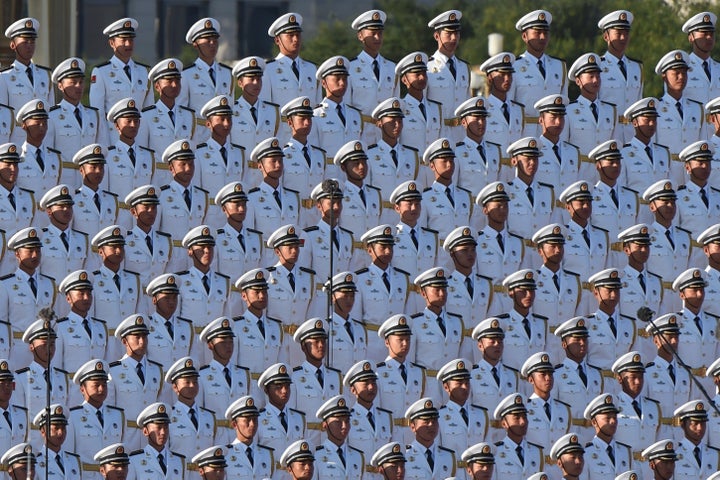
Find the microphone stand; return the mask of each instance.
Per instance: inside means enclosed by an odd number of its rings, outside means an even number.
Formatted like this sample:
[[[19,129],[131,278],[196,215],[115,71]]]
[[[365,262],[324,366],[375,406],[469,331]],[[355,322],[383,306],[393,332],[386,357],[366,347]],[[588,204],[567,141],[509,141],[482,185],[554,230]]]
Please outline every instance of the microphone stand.
[[[693,383],[701,392],[715,411],[716,413],[720,414],[720,410],[706,389],[693,373],[691,367],[686,364],[679,355],[676,349],[670,348],[670,352],[676,360],[679,366],[685,370]],[[654,330],[653,335],[657,334],[662,338],[663,342],[669,346],[670,344],[666,336],[657,326],[652,318],[655,313],[647,307],[642,307],[638,309],[637,314],[638,319],[650,323]]]

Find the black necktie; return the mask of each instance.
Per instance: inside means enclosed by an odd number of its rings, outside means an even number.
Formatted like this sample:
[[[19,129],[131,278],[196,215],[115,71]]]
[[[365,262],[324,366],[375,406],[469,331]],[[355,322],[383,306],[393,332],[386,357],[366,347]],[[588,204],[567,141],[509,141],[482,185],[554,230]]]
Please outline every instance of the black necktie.
[[[528,186],[525,191],[527,197],[532,207],[533,205],[534,207],[534,197],[533,188],[529,186]]]
[[[296,61],[294,60],[293,59],[291,68],[297,80],[298,79],[299,81],[299,75],[300,77],[299,70],[299,69]]]
[[[647,145],[644,150],[651,163],[653,163],[653,152],[652,148],[648,145]]]
[[[121,290],[120,278],[119,274],[116,273],[113,277],[113,281],[119,293]]]
[[[426,452],[426,459],[431,471],[435,470],[434,469],[434,460],[432,452],[430,449],[427,449]]]
[[[136,372],[139,379],[144,386],[145,383],[145,378],[143,370],[142,363],[137,363],[136,368]]]
[[[304,157],[306,161],[309,168],[310,168],[312,163],[311,160],[307,146],[303,146],[302,151]]]
[[[227,366],[223,368],[223,374],[225,379],[228,386],[230,386],[232,385],[232,381],[229,369]]]
[[[399,367],[401,377],[404,383],[407,384],[407,372],[404,363],[401,363]]]
[[[616,192],[614,188],[612,188],[611,187],[610,192],[611,199],[616,208],[619,207],[619,203],[618,198]]]
[[[491,370],[493,378],[498,387],[499,385],[500,387],[500,380],[497,368],[494,365]]]
[[[477,150],[479,153],[484,164],[487,165],[487,161],[485,149],[483,145],[481,144],[479,144],[477,148]]]
[[[529,320],[528,321],[527,317],[524,317],[522,321],[523,326],[526,334],[529,339],[531,338],[531,330]]]
[[[127,77],[130,81],[132,81],[130,65],[125,65],[123,68],[124,71]]]
[[[183,193],[183,195],[184,201],[189,211],[191,208],[191,198],[189,189],[186,188]]]
[[[426,108],[424,104],[425,103],[420,102],[418,105],[419,108],[422,115],[425,120],[427,120],[427,117]]]
[[[608,323],[612,333],[615,338],[617,338],[617,330],[615,322],[613,317],[609,315],[608,319]]]
[[[546,77],[546,71],[543,63],[542,60],[539,59],[537,62],[537,67],[541,74],[544,80]]]
[[[646,285],[645,281],[644,276],[641,272],[638,276],[639,283],[643,291],[643,293],[646,293]]]
[[[354,336],[351,322],[349,321],[345,321],[344,327],[349,337],[354,344]]]
[[[192,423],[196,431],[198,428],[198,422],[194,408],[190,408],[189,411],[189,415]]]
[[[99,213],[100,211],[101,213],[101,206],[99,196],[100,195],[96,192],[93,196],[93,201]]]
[[[436,317],[436,321],[444,337],[446,334],[446,328],[444,320],[441,316]]]
[[[264,324],[262,320],[258,320],[256,325],[263,339],[265,338],[265,329]]]
[[[9,192],[8,195],[8,200],[14,210],[16,210],[16,203],[14,194],[11,192]]]
[[[69,244],[67,235],[65,231],[64,231],[60,233],[60,238],[64,246],[66,251],[69,250]]]
[[[699,316],[695,316],[693,320],[701,336],[703,335],[703,329],[702,322]]]
[[[276,188],[273,192],[273,196],[279,208],[282,209],[282,203],[280,195],[278,190]]]
[[[706,208],[710,207],[709,206],[708,198],[706,192],[704,188],[701,188],[700,191],[700,196],[702,201]]]
[[[251,115],[255,124],[257,125],[258,120],[257,115],[257,111],[256,107],[252,106],[250,109]]]
[[[128,155],[133,166],[134,168],[136,165],[136,157],[134,149],[131,147],[129,148],[128,149]]]
[[[496,240],[498,245],[500,249],[503,254],[505,253],[504,243],[502,235],[499,231],[496,236]]]
[[[624,78],[627,79],[627,74],[626,67],[623,60],[619,60],[618,62],[618,66]]]
[[[675,249],[675,245],[672,236],[672,232],[669,230],[671,229],[667,229],[665,233],[665,235],[669,242],[673,250]]]
[[[449,58],[447,63],[448,67],[449,70],[453,77],[453,79],[456,79],[456,69],[454,61],[452,58]]]
[[[30,82],[30,84],[34,86],[34,78],[32,68],[33,67],[29,66],[26,69],[26,74]]]
[[[281,411],[279,415],[281,425],[285,431],[286,432],[287,432],[288,426],[285,413],[284,411]]]
[[[701,453],[699,446],[695,446],[693,453],[695,459],[698,465],[698,466],[702,466],[702,462]]]
[[[469,275],[467,278],[466,276],[465,283],[466,289],[470,298],[473,299],[474,297],[474,287],[472,279]]]
[[[389,278],[387,272],[384,272],[382,276],[383,283],[388,293],[390,293],[391,286],[390,285]]]
[[[359,194],[359,196],[362,202],[365,207],[367,206],[365,193],[363,189],[361,187],[358,192]]]
[[[219,151],[224,162],[225,166],[227,166],[227,149],[223,146],[222,146]]]
[[[419,243],[418,242],[417,236],[414,228],[413,227],[410,231],[410,237],[413,244],[416,250],[418,250]]]
[[[294,293],[295,291],[295,283],[294,274],[291,272],[289,272],[288,275],[288,281],[291,288]]]
[[[392,160],[396,169],[398,166],[398,158],[397,153],[395,149],[391,149],[390,153],[391,155]]]
[[[163,475],[166,475],[167,473],[167,468],[164,457],[162,454],[158,454],[157,459],[158,457],[158,462],[162,471],[163,471]]]
[[[169,335],[171,339],[174,339],[174,329],[172,323],[168,320],[166,320],[164,324]]]
[[[153,244],[151,236],[148,233],[145,238],[145,242],[152,256],[153,253]]]
[[[609,458],[613,465],[615,465],[615,459],[614,452],[612,446],[608,445],[608,446],[606,449],[607,454]]]
[[[467,427],[468,424],[469,426],[469,420],[468,416],[467,411],[464,407],[461,407],[460,412],[463,419]]]
[[[204,288],[206,292],[206,294],[209,294],[210,290],[210,287],[209,278],[207,275],[203,275],[202,279],[202,283]]]
[[[336,111],[339,118],[343,125],[344,127],[346,124],[346,120],[344,115],[343,112],[342,106],[339,104],[337,105],[336,106]]]
[[[669,363],[668,368],[668,373],[672,381],[673,385],[675,384],[676,380],[676,378],[673,365]]]
[[[507,124],[509,125],[510,123],[510,118],[509,111],[507,103],[503,103],[501,108],[502,112]]]
[[[245,453],[252,468],[253,466],[254,468],[254,461],[253,454],[252,450],[250,446],[248,446],[245,451]]]
[[[173,110],[169,110],[168,113],[168,115],[174,127],[175,123],[175,115]]]
[[[632,403],[633,408],[638,417],[642,417],[642,411],[638,401],[637,400],[633,400]]]
[[[82,320],[82,325],[87,334],[90,339],[92,339],[92,331],[89,324],[88,320],[86,318]]]
[[[597,105],[593,102],[592,101],[590,105],[591,111],[596,122],[598,121],[598,114]]]
[[[711,80],[711,74],[708,61],[706,60],[702,63],[703,69],[706,75],[708,80]]]
[[[322,370],[319,368],[317,368],[315,374],[317,380],[321,388],[324,388],[324,376]]]
[[[582,236],[587,246],[590,247],[590,240],[589,235],[586,229],[583,229],[582,232]]]
[[[375,77],[379,82],[380,76],[379,65],[377,59],[374,59],[372,63],[372,69]]]
[[[375,424],[374,417],[371,411],[368,411],[367,416],[368,421],[371,426],[374,431],[375,429]]]
[[[3,415],[10,429],[12,429],[12,423],[10,415],[10,412],[7,410],[6,409],[3,413]]]
[[[559,164],[561,164],[561,157],[559,152],[559,148],[558,144],[554,144],[552,148],[552,149]]]
[[[103,427],[104,429],[104,417],[102,412],[99,408],[97,411],[96,409],[96,416],[102,428]]]
[[[583,368],[582,364],[578,364],[578,368],[577,371],[580,378],[583,383],[584,386],[587,387],[587,377]]]
[[[548,420],[552,420],[551,413],[551,408],[549,402],[545,402],[543,408],[545,413]]]
[[[344,467],[346,467],[346,462],[345,457],[343,451],[341,447],[338,447],[337,450],[338,457],[339,457]]]
[[[215,85],[216,87],[216,77],[214,68],[211,67],[208,72],[210,77],[214,87]]]
[[[455,204],[450,187],[446,187],[445,192],[446,195],[450,203],[453,208],[455,207]]]
[[[239,243],[243,251],[246,251],[246,247],[244,239],[244,235],[241,233],[239,233],[237,237]]]
[[[677,101],[675,105],[681,119],[685,118],[684,117],[682,105],[680,101]]]
[[[65,474],[65,471],[63,462],[60,454],[58,454],[60,453],[56,454],[55,459],[56,462],[63,475]]]
[[[40,168],[40,170],[44,172],[45,166],[42,154],[42,150],[38,149],[37,148],[35,157],[37,163]]]
[[[523,450],[522,446],[518,445],[515,450],[518,458],[522,466],[523,465],[524,467],[524,457]]]
[[[37,298],[37,287],[35,279],[31,276],[30,276],[28,280],[29,285],[34,297]]]
[[[559,292],[560,291],[559,280],[557,273],[554,273],[552,278],[553,280],[554,286],[555,286],[557,291]]]
[[[77,121],[79,126],[82,128],[82,116],[79,107],[76,107],[74,110],[74,115]]]
[[[52,390],[52,382],[51,378],[49,374],[49,370],[47,369],[45,369],[43,375],[47,385],[48,389]]]
[[[332,229],[331,232],[331,241],[333,245],[338,251],[340,250],[339,241],[336,229]]]

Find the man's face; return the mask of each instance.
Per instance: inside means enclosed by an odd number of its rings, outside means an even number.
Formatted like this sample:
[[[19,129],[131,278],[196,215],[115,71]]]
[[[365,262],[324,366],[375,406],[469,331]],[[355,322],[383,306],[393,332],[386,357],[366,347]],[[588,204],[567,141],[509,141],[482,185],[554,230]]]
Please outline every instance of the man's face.
[[[487,117],[479,115],[468,115],[462,118],[462,124],[466,131],[469,136],[482,138],[486,131],[487,121]]]
[[[491,90],[499,92],[506,93],[511,90],[512,82],[512,73],[508,71],[493,71],[488,76],[491,82]]]
[[[607,310],[614,311],[620,301],[620,288],[609,288],[600,286],[593,290],[595,297],[599,305],[605,306]]]
[[[537,171],[539,162],[538,161],[538,157],[535,156],[517,155],[511,158],[511,164],[517,168],[518,172],[525,175],[530,178],[533,178]]]
[[[408,72],[404,74],[401,80],[408,87],[417,90],[424,90],[427,85],[427,75],[426,71],[418,71],[414,72]]]
[[[461,268],[472,269],[476,263],[477,255],[476,245],[470,243],[457,246],[451,251],[451,256],[456,267],[460,266]]]
[[[413,199],[411,200],[402,200],[396,203],[394,207],[395,210],[399,215],[402,222],[409,225],[415,225],[419,218],[421,213],[421,199]]]
[[[123,342],[126,346],[126,351],[131,354],[141,357],[145,356],[147,352],[148,336],[147,334],[128,334],[123,338]]]
[[[370,244],[367,248],[371,258],[372,262],[384,269],[388,267],[392,261],[393,255],[393,245],[389,244],[377,243],[378,242]]]
[[[435,179],[443,179],[451,182],[454,171],[455,165],[455,158],[451,156],[446,156],[444,157],[438,157],[434,159],[430,162],[430,166],[435,175]]]
[[[317,206],[322,218],[325,222],[334,226],[338,224],[342,213],[342,198],[337,198],[333,199],[329,198],[318,199]],[[331,216],[333,220],[332,224],[330,220]]]
[[[66,294],[66,298],[72,309],[78,312],[88,313],[92,305],[93,297],[92,289],[83,289],[81,290],[71,290]]]
[[[129,466],[127,465],[116,465],[106,464],[100,466],[100,472],[103,476],[105,480],[126,480],[127,478]]]
[[[188,376],[190,377],[183,377],[179,378],[173,382],[173,391],[177,396],[178,398],[193,403],[199,392],[199,384],[198,377]]]
[[[487,216],[490,221],[500,224],[504,225],[507,220],[509,212],[508,203],[507,201],[490,201],[483,205],[483,213]]]
[[[495,336],[491,337],[481,337],[478,342],[478,347],[482,352],[484,358],[494,364],[500,361],[504,350],[504,338],[500,336]]]
[[[630,38],[630,29],[609,28],[603,32],[603,38],[608,45],[609,49],[622,54],[627,48]]]
[[[174,99],[178,97],[181,89],[181,77],[177,76],[167,77],[161,78],[155,81],[154,86],[155,90],[163,97],[166,97],[170,99]]]
[[[322,85],[325,90],[328,97],[343,98],[346,92],[348,84],[348,75],[337,75],[331,74],[324,77],[322,81]]]
[[[304,115],[296,115],[298,114],[292,116],[288,119],[288,123],[291,129],[293,135],[295,135],[303,137],[307,137],[310,133],[312,129],[312,117]]]
[[[404,480],[406,471],[405,466],[405,462],[399,462],[397,463],[386,463],[380,467],[381,472],[386,480]]]
[[[390,138],[396,140],[399,138],[403,128],[403,117],[385,116],[376,122],[376,124],[381,130],[383,135]]]
[[[368,173],[367,159],[363,158],[358,158],[360,159],[355,159],[344,162],[341,168],[345,172],[348,179],[352,181],[360,182],[364,181]]]
[[[290,383],[275,383],[268,385],[265,389],[269,403],[278,407],[279,408],[283,408],[289,401],[291,392]]]
[[[609,180],[614,182],[619,178],[621,171],[621,158],[605,158],[595,163],[595,167],[602,176],[604,176]]]
[[[576,199],[568,202],[567,207],[568,211],[572,216],[584,221],[589,221],[592,213],[592,200],[588,199]]]
[[[302,37],[301,32],[287,32],[279,34],[275,38],[275,43],[278,47],[280,52],[284,55],[294,58],[298,56],[302,45]]]
[[[249,288],[242,291],[242,297],[246,304],[247,305],[257,310],[263,311],[267,308],[268,300],[267,289],[251,289]]]
[[[199,472],[203,480],[225,480],[226,476],[225,468],[216,468],[208,466],[199,468]]]
[[[422,444],[428,444],[434,442],[439,432],[439,423],[438,418],[418,418],[410,421],[410,428],[418,441]]]
[[[328,438],[338,445],[344,443],[350,431],[350,416],[337,416],[335,417],[331,417],[324,421],[326,431]]]
[[[24,64],[28,64],[32,59],[34,55],[36,47],[36,38],[28,37],[14,37],[10,43],[10,47],[15,53],[17,59]]]
[[[56,449],[60,449],[65,441],[67,433],[67,426],[62,424],[51,423],[48,431],[46,426],[42,428],[42,432],[46,442],[49,448]]]
[[[637,371],[628,371],[620,373],[620,383],[623,392],[627,393],[632,398],[637,398],[641,394],[644,383],[644,373]]]
[[[676,201],[671,198],[660,198],[652,201],[649,205],[650,209],[655,215],[655,216],[665,220],[671,220],[675,217],[676,211]]]
[[[366,51],[373,56],[376,56],[379,52],[383,44],[384,34],[384,29],[375,29],[365,28],[357,32],[357,38],[363,45]]]
[[[427,286],[422,288],[422,294],[426,302],[427,306],[438,308],[442,308],[445,306],[447,299],[447,287],[435,286]]]
[[[237,417],[233,420],[236,436],[242,443],[251,443],[257,432],[259,423],[257,415],[248,417],[240,416],[242,417]]]
[[[276,256],[284,262],[294,265],[298,261],[300,248],[299,244],[290,244],[288,245],[282,245],[275,248],[275,252]]]
[[[688,34],[688,39],[693,46],[693,50],[699,51],[701,53],[710,53],[714,47],[715,41],[715,34],[714,30],[696,30]]]
[[[23,121],[22,127],[26,132],[27,141],[35,145],[41,144],[47,134],[48,124],[48,120],[44,118],[31,118]]]
[[[135,218],[137,218],[138,223],[145,225],[154,225],[157,215],[157,210],[158,206],[154,204],[137,204],[131,208],[131,212]]]
[[[592,420],[593,424],[597,432],[601,432],[602,434],[611,438],[614,437],[617,430],[617,414],[613,412],[608,412],[606,413],[600,413],[595,415]]]
[[[178,304],[179,296],[180,295],[176,293],[166,292],[156,294],[153,298],[153,303],[156,309],[163,317],[168,318],[176,311]]]
[[[283,171],[283,156],[271,156],[260,159],[259,166],[264,177],[268,177],[274,180],[278,180],[281,178]]]
[[[501,423],[504,429],[509,433],[516,436],[522,437],[526,436],[528,424],[527,419],[527,414],[523,412],[508,413],[502,418]]]
[[[591,72],[584,72],[577,76],[575,81],[577,86],[585,93],[591,96],[593,96],[597,94],[600,88],[601,83],[600,76],[600,72],[593,71]]]
[[[631,242],[630,243],[626,243],[623,247],[625,253],[628,257],[632,257],[633,260],[642,264],[648,261],[650,250],[650,245]]]
[[[38,268],[41,258],[41,247],[37,247],[27,248],[23,247],[15,250],[15,255],[19,265],[20,266],[27,271],[33,271]]]
[[[217,54],[219,46],[219,36],[212,36],[202,37],[197,39],[193,42],[193,46],[197,49],[200,55],[205,58],[214,59]]]
[[[308,358],[312,359],[316,361],[320,361],[324,359],[326,353],[327,347],[327,337],[313,337],[303,341],[303,350]]]
[[[123,260],[125,251],[123,244],[116,244],[112,245],[104,245],[99,248],[100,255],[104,262],[115,266],[119,266]]]
[[[692,442],[693,444],[698,445],[703,439],[705,435],[707,427],[707,421],[692,419],[687,419],[682,421],[681,426],[684,434],[686,438]]]
[[[632,122],[633,126],[637,129],[639,129],[642,134],[648,137],[652,137],[656,133],[657,125],[657,117],[653,116],[640,116],[633,119]]]
[[[675,461],[669,460],[655,460],[650,462],[650,466],[654,473],[655,478],[659,480],[669,480],[673,477],[675,470]]]
[[[247,213],[247,201],[236,201],[228,201],[223,204],[222,208],[227,218],[233,221],[241,223],[245,221]]]
[[[188,254],[192,259],[194,265],[209,268],[213,260],[214,256],[214,246],[210,244],[198,244],[191,246],[188,250]]]
[[[436,41],[439,50],[449,56],[453,55],[457,48],[460,40],[461,35],[459,30],[452,31],[443,29],[434,31],[433,37]]]
[[[98,187],[102,181],[104,176],[105,166],[103,163],[87,163],[79,167],[80,171],[83,177],[85,183],[94,188]]]
[[[569,358],[576,359],[584,359],[587,354],[588,341],[588,337],[584,336],[568,336],[563,339],[563,346],[567,353],[566,353]]]
[[[313,478],[314,470],[314,462],[311,460],[305,460],[303,461],[296,461],[292,463],[288,467],[288,471],[291,472],[292,477],[296,480],[309,480]]]
[[[448,394],[450,399],[459,405],[463,406],[469,397],[470,391],[470,383],[469,379],[460,379],[456,380],[449,380],[443,383],[443,388]]]
[[[553,387],[554,383],[554,376],[552,370],[545,370],[543,371],[538,371],[534,372],[530,375],[529,380],[533,387],[536,392],[544,394],[549,395]]]
[[[90,379],[83,382],[80,387],[80,390],[85,400],[90,402],[94,405],[102,405],[106,399],[108,394],[107,385],[107,380],[99,379]]]
[[[150,423],[143,427],[143,433],[148,439],[149,444],[155,447],[161,447],[157,450],[162,450],[168,441],[169,435],[169,423]]]
[[[238,85],[242,90],[243,93],[253,98],[258,97],[262,88],[262,75],[244,75],[238,79]]]
[[[44,338],[38,338],[33,340],[29,347],[34,356],[39,360],[44,363],[48,363],[53,357],[55,353],[56,349],[56,342],[55,338],[48,339]]]
[[[510,293],[510,295],[513,300],[513,304],[518,306],[524,309],[531,308],[534,302],[535,296],[535,290],[529,289],[518,288],[514,288]]]
[[[0,183],[11,188],[15,185],[18,177],[19,168],[17,163],[13,162],[4,162],[0,161]]]
[[[211,347],[214,352],[216,357],[222,362],[220,363],[226,364],[232,359],[234,351],[234,341],[233,337],[217,337],[211,340]]]
[[[131,58],[134,50],[134,37],[127,37],[117,36],[109,39],[109,44],[113,51],[115,56],[119,59],[125,63]]]
[[[473,480],[491,480],[493,477],[494,465],[490,463],[481,463],[473,462],[466,467],[466,470],[470,479]]]
[[[403,335],[389,335],[385,340],[385,344],[388,349],[388,352],[393,356],[400,358],[405,358],[409,351],[411,343],[411,338],[409,334],[405,334]]]
[[[140,117],[121,117],[115,120],[115,127],[121,137],[125,139],[134,140],[137,136],[140,124]]]
[[[349,313],[352,309],[354,305],[356,292],[354,291],[337,291],[333,293],[333,300],[336,307],[339,311],[345,313]]]
[[[688,287],[681,290],[680,295],[681,300],[683,300],[684,304],[698,310],[702,307],[704,301],[705,293],[704,287]]]
[[[712,163],[710,160],[691,160],[685,163],[685,168],[691,178],[700,184],[704,185],[708,179],[711,173]]]
[[[686,85],[688,77],[687,72],[688,72],[687,68],[673,68],[665,71],[662,75],[664,81],[668,90],[675,91],[683,91]]]
[[[372,404],[377,395],[378,391],[377,386],[377,381],[374,379],[369,379],[367,380],[357,381],[352,384],[350,388],[352,394],[364,402]]]
[[[522,32],[522,39],[529,49],[536,52],[544,52],[549,42],[550,34],[549,30],[542,29],[528,28]]]
[[[177,159],[171,161],[169,164],[169,169],[171,174],[175,180],[182,185],[185,186],[189,185],[194,175],[195,166],[194,159],[185,159],[181,160]]]
[[[562,262],[564,255],[564,246],[562,243],[558,243],[544,242],[538,247],[538,251],[544,263],[558,264]]]
[[[211,130],[212,134],[221,138],[227,138],[230,134],[232,126],[232,115],[212,115],[206,122],[207,127]]]
[[[539,123],[542,128],[544,133],[546,133],[550,136],[559,136],[564,129],[565,121],[565,115],[552,113],[553,112],[545,112],[540,114],[539,119]]]
[[[581,475],[584,465],[584,456],[582,452],[578,451],[579,452],[571,452],[562,454],[558,460],[558,464],[565,473],[567,475],[571,477],[577,477]]]
[[[10,401],[13,392],[15,388],[15,384],[14,380],[10,379],[2,379],[0,382],[0,405],[6,405]]]
[[[63,79],[58,82],[58,87],[62,92],[64,97],[73,104],[76,105],[81,101],[84,87],[84,76],[77,76],[75,77],[68,77]]]

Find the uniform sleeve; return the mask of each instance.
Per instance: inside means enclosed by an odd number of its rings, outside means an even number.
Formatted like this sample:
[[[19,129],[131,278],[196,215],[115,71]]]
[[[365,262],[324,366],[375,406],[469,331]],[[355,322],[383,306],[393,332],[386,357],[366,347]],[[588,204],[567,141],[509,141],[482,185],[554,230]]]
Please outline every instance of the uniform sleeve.
[[[105,99],[106,89],[103,77],[100,73],[99,69],[96,66],[91,73],[91,82],[89,92],[89,99],[90,105],[98,109],[99,112],[104,119],[105,115]]]

